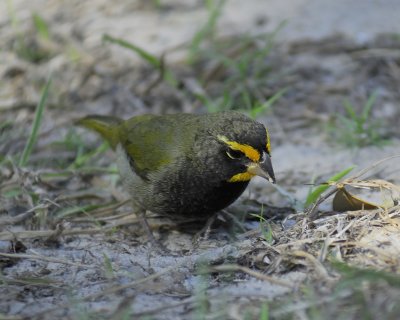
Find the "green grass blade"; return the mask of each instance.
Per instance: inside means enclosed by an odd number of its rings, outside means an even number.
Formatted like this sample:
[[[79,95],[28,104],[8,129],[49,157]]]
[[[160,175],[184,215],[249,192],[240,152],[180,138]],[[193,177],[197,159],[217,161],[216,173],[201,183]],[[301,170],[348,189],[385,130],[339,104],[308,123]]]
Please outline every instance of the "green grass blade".
[[[269,320],[270,316],[269,318],[269,307],[268,302],[267,304],[266,302],[262,304],[259,318],[261,320]]]
[[[95,149],[83,154],[78,154],[75,159],[73,163],[68,166],[68,170],[73,170],[82,168],[88,161],[89,160],[97,156],[105,151],[109,149],[109,145],[107,142],[103,142],[100,146]]]
[[[48,25],[44,19],[36,13],[34,13],[33,16],[32,16],[35,27],[39,35],[44,39],[49,39],[49,29]]]
[[[108,279],[110,279],[114,277],[114,271],[111,259],[104,253],[103,254],[103,258],[104,268],[105,274]]]
[[[103,40],[120,46],[134,52],[138,55],[148,63],[159,71],[163,78],[165,82],[174,87],[177,87],[178,82],[172,72],[167,68],[163,62],[163,60],[159,58],[145,50],[123,39],[113,37],[107,34],[103,34]]]
[[[106,205],[100,204],[88,204],[90,205],[79,206],[75,206],[63,208],[56,212],[55,212],[54,216],[59,220],[64,219],[75,216],[76,215],[83,214],[87,214],[90,218],[90,212],[99,208],[101,208],[105,206]],[[93,221],[95,222],[96,221],[93,217]]]
[[[354,107],[347,98],[343,102],[344,107],[351,119],[355,122],[359,122],[359,118],[356,113]]]
[[[264,39],[262,39],[265,43],[264,47],[257,51],[255,56],[254,59],[263,59],[267,56],[268,56],[270,52],[273,47],[278,34],[280,33],[283,28],[287,26],[287,21],[285,20],[278,25],[278,27],[273,30],[272,33],[267,33],[266,36],[262,37]]]
[[[10,17],[12,28],[19,33],[19,23],[18,18],[17,18],[15,9],[13,5],[13,1],[11,0],[7,0],[6,2],[7,12],[9,17]]]
[[[153,66],[158,69],[161,67],[161,62],[157,57],[143,49],[127,41],[120,38],[115,38],[107,34],[103,34],[103,41],[104,41],[119,45],[132,51],[139,55],[139,56]]]
[[[356,131],[357,127],[357,123],[356,123],[351,119],[345,117],[339,114],[337,116],[338,119],[347,130],[352,133]]]
[[[362,112],[362,118],[364,121],[364,122],[368,120],[372,107],[374,104],[377,97],[377,91],[374,91],[370,96],[365,104],[365,105]]]
[[[51,76],[48,80],[42,91],[40,100],[36,108],[34,121],[32,127],[31,133],[26,144],[19,162],[19,166],[25,166],[27,163],[31,154],[33,148],[36,143],[43,115],[43,111],[48,97],[49,90],[51,83]]]
[[[305,204],[305,207],[307,207],[316,201],[322,193],[326,191],[329,187],[328,183],[327,185],[322,185],[318,186],[308,194]],[[354,165],[336,174],[328,179],[328,182],[336,182],[338,181],[345,176],[351,171],[354,169]]]
[[[12,127],[13,122],[9,120],[5,120],[7,121],[0,122],[0,134],[2,130],[5,130],[9,128],[10,127]]]
[[[266,111],[271,108],[272,105],[277,101],[284,95],[288,88],[284,88],[278,91],[266,101],[259,106],[256,107],[250,110],[250,115],[253,119],[257,118],[260,114]]]
[[[191,42],[190,48],[189,63],[193,63],[201,45],[207,37],[213,37],[218,19],[222,13],[222,9],[226,1],[227,0],[220,0],[216,3],[213,1],[206,1],[206,7],[209,12],[209,16],[207,21],[205,25],[195,34]]]

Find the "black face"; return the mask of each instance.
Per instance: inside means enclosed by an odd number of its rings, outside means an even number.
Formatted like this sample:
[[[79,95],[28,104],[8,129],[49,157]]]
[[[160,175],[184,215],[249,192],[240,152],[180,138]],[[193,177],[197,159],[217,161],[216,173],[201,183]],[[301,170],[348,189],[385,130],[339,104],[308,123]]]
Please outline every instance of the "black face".
[[[198,154],[200,165],[203,169],[203,175],[207,175],[207,180],[236,182],[240,181],[247,182],[251,179],[253,173],[248,173],[249,167],[255,163],[263,162],[262,158],[265,153],[269,154],[267,132],[263,124],[257,122],[242,114],[235,112],[221,112],[223,113],[210,114],[202,118],[205,122],[195,141],[194,153]],[[241,175],[232,180],[233,176],[244,173]]]
[[[233,160],[242,160],[246,157],[244,153],[238,150],[234,150],[230,148],[227,148],[226,153],[229,158]]]
[[[229,131],[225,129],[225,135],[219,133],[218,138],[221,144],[221,153],[223,153],[225,157],[224,162],[229,169],[230,179],[227,181],[246,181],[246,179],[250,180],[253,175],[248,172],[249,168],[255,168],[254,164],[262,164],[269,153],[269,143],[266,128],[261,124],[246,117],[231,121],[232,129]]]
[[[233,175],[237,173],[244,172],[247,170],[247,165],[250,164],[251,160],[242,152],[238,150],[234,150],[224,145],[222,153],[224,151],[226,160],[229,164],[231,170],[230,174]]]

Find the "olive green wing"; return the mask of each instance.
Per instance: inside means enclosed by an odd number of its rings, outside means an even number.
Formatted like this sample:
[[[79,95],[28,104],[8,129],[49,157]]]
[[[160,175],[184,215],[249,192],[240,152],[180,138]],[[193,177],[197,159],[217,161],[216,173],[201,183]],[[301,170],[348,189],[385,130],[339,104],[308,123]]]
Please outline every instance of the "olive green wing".
[[[179,118],[174,117],[150,115],[144,115],[132,118],[123,122],[120,126],[119,131],[121,143],[129,158],[132,167],[136,173],[143,178],[147,178],[149,173],[155,172],[173,163],[176,158],[187,149],[183,140],[188,140],[186,127],[182,125]]]

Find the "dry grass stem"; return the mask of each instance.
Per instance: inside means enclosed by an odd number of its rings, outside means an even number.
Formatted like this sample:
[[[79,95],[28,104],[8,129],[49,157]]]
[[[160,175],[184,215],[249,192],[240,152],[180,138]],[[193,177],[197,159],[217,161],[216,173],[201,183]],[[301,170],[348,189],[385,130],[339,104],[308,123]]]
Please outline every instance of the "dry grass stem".
[[[285,280],[279,279],[266,275],[243,266],[237,265],[225,264],[223,265],[215,266],[211,267],[211,270],[215,271],[224,272],[242,272],[254,277],[260,280],[266,281],[276,285],[282,286],[295,290],[296,286],[292,285],[294,284]]]

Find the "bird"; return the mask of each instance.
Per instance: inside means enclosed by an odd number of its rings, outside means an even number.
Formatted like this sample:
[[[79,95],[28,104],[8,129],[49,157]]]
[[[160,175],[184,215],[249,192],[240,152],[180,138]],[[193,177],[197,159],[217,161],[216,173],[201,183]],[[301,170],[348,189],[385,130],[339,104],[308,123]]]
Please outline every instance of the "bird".
[[[126,120],[117,117],[104,115],[89,115],[78,120],[77,124],[100,134],[109,144],[116,153],[117,163],[124,188],[130,195],[134,209],[144,214],[149,211],[176,221],[188,219],[197,220],[207,220],[209,217],[232,204],[244,191],[253,177],[260,176],[272,183],[276,182],[271,159],[271,146],[269,132],[264,125],[239,112],[233,111],[226,111],[217,113],[201,114],[180,113],[160,115],[148,114],[138,115]]]

